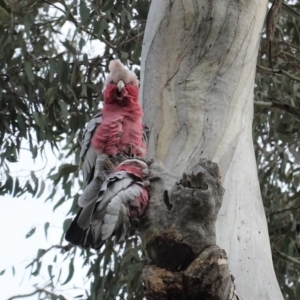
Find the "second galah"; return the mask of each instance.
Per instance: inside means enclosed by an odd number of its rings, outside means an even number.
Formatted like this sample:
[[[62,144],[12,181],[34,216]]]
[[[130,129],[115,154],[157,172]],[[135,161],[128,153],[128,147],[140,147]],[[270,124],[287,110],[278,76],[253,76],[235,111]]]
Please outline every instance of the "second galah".
[[[114,234],[116,243],[124,238],[130,223],[130,219],[140,218],[143,214],[148,204],[149,194],[148,190],[149,184],[149,167],[144,161],[137,159],[129,159],[124,161],[116,167],[114,171],[104,182],[99,190],[96,199],[87,195],[89,186],[85,192],[87,197],[80,197],[79,204],[82,208],[72,223],[66,234],[66,239],[73,243],[86,247],[92,246],[93,249],[98,249],[102,246],[106,239]]]

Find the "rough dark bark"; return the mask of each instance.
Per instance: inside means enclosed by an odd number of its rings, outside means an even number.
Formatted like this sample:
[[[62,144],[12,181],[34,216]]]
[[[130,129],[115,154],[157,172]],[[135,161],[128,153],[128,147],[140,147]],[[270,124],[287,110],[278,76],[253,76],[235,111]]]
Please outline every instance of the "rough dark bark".
[[[220,175],[217,164],[207,160],[202,160],[180,179],[167,172],[162,163],[154,162],[151,169],[154,176],[159,176],[161,180],[151,183],[151,197],[146,216],[142,219],[140,231],[146,250],[148,262],[144,269],[143,276],[145,287],[145,294],[148,300],[161,299],[192,299],[225,299],[238,299],[234,291],[233,277],[230,275],[226,253],[216,245],[215,224],[224,191],[220,179]]]

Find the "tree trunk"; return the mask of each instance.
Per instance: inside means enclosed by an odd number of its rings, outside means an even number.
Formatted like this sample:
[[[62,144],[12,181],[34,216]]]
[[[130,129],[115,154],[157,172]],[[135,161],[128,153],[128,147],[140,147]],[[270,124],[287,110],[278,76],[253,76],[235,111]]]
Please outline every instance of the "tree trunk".
[[[171,0],[167,1],[153,0],[148,17],[142,56],[142,67],[141,96],[145,113],[144,123],[150,128],[148,155],[163,162],[168,171],[180,177],[184,171],[191,169],[202,157],[218,163],[225,192],[222,205],[216,222],[217,245],[225,249],[229,258],[229,268],[235,279],[237,293],[242,300],[251,299],[283,299],[275,275],[272,262],[267,225],[259,187],[252,138],[253,99],[254,81],[258,48],[268,0],[196,0]]]

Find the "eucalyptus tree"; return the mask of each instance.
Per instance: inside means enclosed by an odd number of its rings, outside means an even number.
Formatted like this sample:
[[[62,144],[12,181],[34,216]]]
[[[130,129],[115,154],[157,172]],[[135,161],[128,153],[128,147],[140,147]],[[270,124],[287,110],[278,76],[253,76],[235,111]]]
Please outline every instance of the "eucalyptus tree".
[[[0,81],[1,195],[10,194],[21,199],[27,194],[44,199],[53,199],[55,210],[68,199],[72,199],[73,204],[63,226],[63,235],[77,209],[77,201],[80,194],[79,150],[82,134],[86,123],[100,108],[102,86],[110,59],[119,58],[141,77],[142,98],[147,116],[145,121],[152,131],[149,154],[163,161],[170,170],[180,173],[200,157],[212,158],[219,164],[226,192],[217,223],[217,241],[229,254],[229,267],[236,278],[237,290],[246,299],[244,294],[255,289],[262,299],[281,299],[272,270],[269,236],[275,271],[282,293],[286,299],[297,299],[300,293],[299,267],[299,115],[299,17],[300,3],[283,4],[280,18],[273,29],[272,40],[267,36],[264,22],[267,11],[267,1],[228,1],[217,3],[211,1],[183,2],[186,18],[175,14],[178,1],[171,1],[167,8],[162,1],[153,1],[145,36],[144,34],[150,2],[145,0],[55,1],[25,1],[0,1],[0,64],[1,72]],[[43,258],[54,254],[68,262],[59,268],[69,268],[69,276],[62,280],[59,272],[49,271],[48,287],[33,287],[33,292],[41,298],[65,298],[59,291],[61,285],[72,281],[75,257],[79,255],[88,272],[91,284],[85,294],[92,299],[143,299],[143,288],[140,278],[144,257],[139,239],[135,237],[115,248],[109,241],[99,255],[92,251],[77,250],[62,240],[49,249],[38,249],[26,272],[37,277],[44,270]],[[22,159],[22,148],[25,142],[34,158],[44,155],[47,148],[59,149],[66,162],[51,170],[45,181],[31,171],[29,179],[24,180],[10,174],[10,166]],[[257,183],[250,128],[253,117],[252,131],[263,208]],[[151,118],[150,106],[159,107],[163,102],[165,106]],[[98,52],[85,53],[89,43],[98,46]],[[267,276],[271,276],[272,288],[266,288]],[[54,186],[48,195],[44,186]],[[144,38],[145,42],[141,64],[142,42]],[[269,237],[267,232],[264,213],[267,217]],[[59,190],[63,190],[63,196],[58,198]]]

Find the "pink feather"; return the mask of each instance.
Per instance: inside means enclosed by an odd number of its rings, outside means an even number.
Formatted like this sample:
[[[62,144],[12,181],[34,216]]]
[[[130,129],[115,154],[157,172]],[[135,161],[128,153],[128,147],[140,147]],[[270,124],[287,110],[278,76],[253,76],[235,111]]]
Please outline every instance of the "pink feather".
[[[129,174],[131,174],[135,176],[145,183],[144,179],[149,176],[149,172],[143,173],[143,172],[146,168],[148,171],[148,167],[144,162],[138,161],[140,162],[136,162],[133,160],[128,160],[119,165],[115,170],[115,172],[120,171],[125,171]],[[149,198],[149,193],[148,189],[144,186],[140,195],[134,199],[133,203],[129,206],[128,213],[129,218],[138,218],[142,217],[143,214],[147,207]]]
[[[143,188],[141,195],[136,198],[135,197],[134,204],[129,207],[129,218],[133,219],[134,218],[141,218],[148,205],[149,195],[149,193],[147,189],[145,188]]]
[[[109,155],[115,155],[119,153],[128,153],[130,148],[132,155],[143,157],[145,156],[146,146],[142,138],[143,134],[143,127],[142,123],[143,111],[141,106],[138,101],[139,88],[130,82],[125,85],[121,92],[121,96],[117,94],[117,88],[116,83],[109,83],[103,91],[104,99],[104,106],[102,112],[102,121],[95,133],[92,139],[92,145],[96,150]]]

